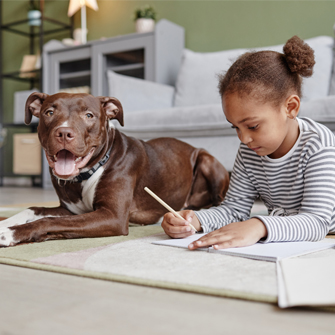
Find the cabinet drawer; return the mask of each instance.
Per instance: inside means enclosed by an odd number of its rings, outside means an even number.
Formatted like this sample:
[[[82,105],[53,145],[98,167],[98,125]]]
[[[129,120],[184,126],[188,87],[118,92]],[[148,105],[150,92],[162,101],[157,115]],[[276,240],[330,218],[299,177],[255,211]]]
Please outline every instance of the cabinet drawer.
[[[13,134],[14,141],[13,158],[13,172],[16,174],[37,175],[41,175],[41,146],[38,137],[38,135],[34,133],[34,134]]]

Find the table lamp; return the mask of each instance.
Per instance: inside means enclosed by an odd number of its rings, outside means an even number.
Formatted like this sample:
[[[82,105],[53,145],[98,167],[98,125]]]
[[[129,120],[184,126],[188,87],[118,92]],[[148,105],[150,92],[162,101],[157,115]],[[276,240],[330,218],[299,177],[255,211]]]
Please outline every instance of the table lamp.
[[[91,8],[96,11],[98,10],[97,0],[70,0],[68,11],[68,17],[70,17],[74,15],[80,8],[81,10],[81,32],[82,36],[81,41],[82,39],[82,44],[85,44],[87,42],[87,38],[86,17],[86,6],[90,7]]]

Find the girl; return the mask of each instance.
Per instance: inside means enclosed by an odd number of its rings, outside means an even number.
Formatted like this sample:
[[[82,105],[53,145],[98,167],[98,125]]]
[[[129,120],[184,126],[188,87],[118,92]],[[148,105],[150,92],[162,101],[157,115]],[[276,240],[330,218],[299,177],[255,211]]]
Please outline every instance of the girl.
[[[284,54],[270,51],[250,52],[243,55],[236,60],[224,76],[220,77],[219,88],[225,117],[236,131],[241,143],[235,162],[229,189],[225,199],[220,206],[196,212],[187,210],[179,212],[185,220],[178,219],[171,212],[165,215],[162,224],[164,231],[173,238],[182,238],[193,234],[189,222],[200,232],[210,233],[188,246],[191,250],[212,245],[217,249],[252,245],[260,240],[265,243],[283,241],[315,241],[323,239],[328,232],[335,232],[335,138],[333,133],[326,127],[308,118],[297,118],[300,106],[302,77],[312,76],[314,63],[314,51],[298,37],[294,35],[283,47]],[[250,211],[254,202],[260,196],[269,211],[269,216],[258,215],[250,219]]]

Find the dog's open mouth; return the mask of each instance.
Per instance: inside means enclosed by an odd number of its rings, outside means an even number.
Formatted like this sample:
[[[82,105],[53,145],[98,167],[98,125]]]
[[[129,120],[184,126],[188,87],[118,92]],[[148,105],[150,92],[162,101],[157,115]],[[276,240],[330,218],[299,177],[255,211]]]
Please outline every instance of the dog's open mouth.
[[[93,147],[89,153],[85,156],[80,157],[76,156],[71,152],[65,149],[60,150],[55,156],[46,155],[49,165],[53,170],[55,175],[60,177],[67,178],[78,175],[80,173],[79,169],[84,168],[87,164],[91,158],[93,154],[95,149]]]

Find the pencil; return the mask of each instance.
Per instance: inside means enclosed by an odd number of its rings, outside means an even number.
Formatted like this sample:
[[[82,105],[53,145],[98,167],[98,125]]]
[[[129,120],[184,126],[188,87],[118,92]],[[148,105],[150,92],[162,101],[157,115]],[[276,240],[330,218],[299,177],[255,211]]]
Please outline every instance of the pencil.
[[[144,190],[148,193],[156,200],[162,205],[169,211],[175,215],[177,217],[185,221],[185,219],[179,214],[175,211],[167,204],[154,193],[147,187],[145,187]],[[190,226],[196,233],[197,231],[193,225],[189,223]]]

